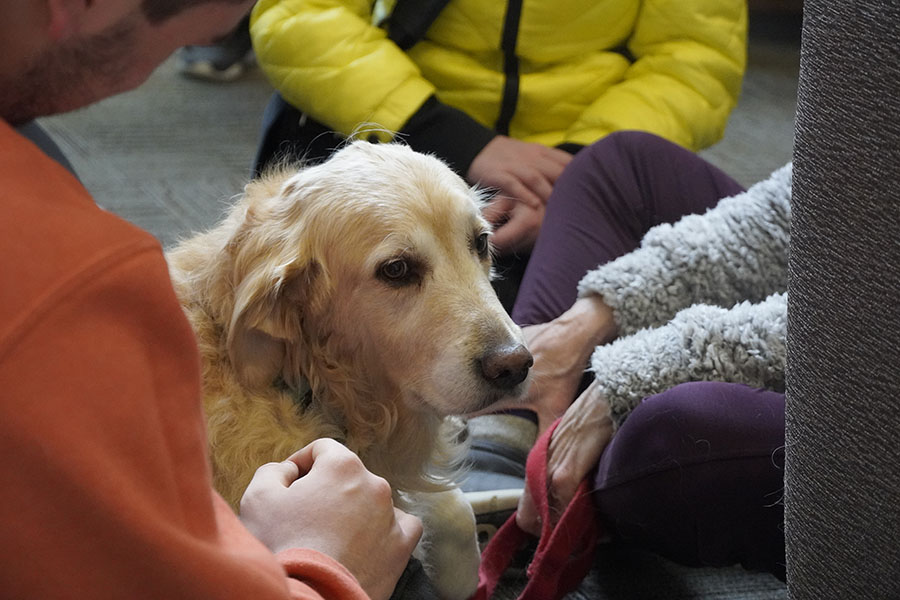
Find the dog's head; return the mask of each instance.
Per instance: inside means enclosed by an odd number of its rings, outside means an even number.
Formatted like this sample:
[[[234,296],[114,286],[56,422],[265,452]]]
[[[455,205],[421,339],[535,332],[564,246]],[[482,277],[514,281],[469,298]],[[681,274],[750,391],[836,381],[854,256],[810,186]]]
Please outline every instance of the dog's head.
[[[279,376],[294,385],[301,376],[315,389],[333,395],[359,395],[361,390],[387,403],[401,403],[414,410],[429,409],[440,416],[480,411],[499,399],[523,395],[532,361],[519,330],[502,308],[491,286],[490,227],[481,214],[482,197],[438,159],[414,152],[403,145],[355,142],[323,164],[262,179],[247,188],[242,208],[231,218],[241,221],[229,246],[233,264],[234,307],[228,325],[228,352],[245,385],[268,385]]]

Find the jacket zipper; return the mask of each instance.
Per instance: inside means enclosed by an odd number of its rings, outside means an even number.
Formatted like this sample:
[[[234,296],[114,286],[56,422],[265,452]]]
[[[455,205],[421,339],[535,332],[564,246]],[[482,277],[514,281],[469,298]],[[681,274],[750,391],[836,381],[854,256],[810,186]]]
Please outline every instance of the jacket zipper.
[[[501,42],[501,47],[504,57],[504,87],[499,116],[494,129],[502,135],[508,135],[511,121],[515,112],[519,93],[519,62],[516,52],[516,47],[521,16],[523,0],[512,0],[508,2]]]

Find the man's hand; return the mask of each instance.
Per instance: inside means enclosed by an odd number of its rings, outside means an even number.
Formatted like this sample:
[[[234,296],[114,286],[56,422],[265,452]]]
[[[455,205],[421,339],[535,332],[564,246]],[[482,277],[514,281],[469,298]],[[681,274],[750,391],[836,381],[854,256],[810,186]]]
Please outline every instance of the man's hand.
[[[539,205],[535,207],[504,197],[496,197],[486,208],[483,213],[486,219],[495,226],[491,239],[492,244],[500,254],[508,254],[520,251],[528,252],[532,249],[539,233],[545,213],[545,205]]]
[[[319,438],[281,463],[270,463],[259,468],[241,500],[241,520],[252,533],[274,552],[292,548],[313,548],[334,558],[350,571],[373,600],[388,599],[422,533],[422,524],[419,519],[394,507],[390,485],[385,480],[369,472],[356,455],[334,440]]]
[[[550,515],[555,524],[573,498],[578,485],[597,464],[603,451],[613,436],[613,425],[608,404],[600,391],[599,383],[595,380],[567,410],[553,434],[548,451],[547,478]],[[541,535],[540,517],[526,482],[525,491],[519,503],[516,520],[520,528],[535,535]]]
[[[555,181],[572,158],[570,154],[562,150],[528,142],[524,142],[505,136],[496,136],[482,150],[471,163],[467,176],[468,182],[497,190],[496,198],[485,212],[486,218],[498,227],[493,240],[494,245],[502,253],[530,248],[533,244],[543,218],[543,212]]]

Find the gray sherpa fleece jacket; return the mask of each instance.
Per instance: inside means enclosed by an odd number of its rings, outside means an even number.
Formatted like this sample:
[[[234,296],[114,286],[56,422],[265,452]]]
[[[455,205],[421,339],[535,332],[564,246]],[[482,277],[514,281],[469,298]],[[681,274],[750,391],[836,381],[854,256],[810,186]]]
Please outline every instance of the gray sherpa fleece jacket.
[[[591,362],[593,372],[609,402],[617,426],[642,399],[687,381],[724,381],[783,391],[786,347],[787,301],[786,296],[792,169],[790,163],[742,194],[722,200],[705,214],[686,216],[676,223],[657,226],[648,231],[638,249],[587,274],[579,284],[579,297],[598,293],[613,310],[621,337],[612,343],[595,349]]]

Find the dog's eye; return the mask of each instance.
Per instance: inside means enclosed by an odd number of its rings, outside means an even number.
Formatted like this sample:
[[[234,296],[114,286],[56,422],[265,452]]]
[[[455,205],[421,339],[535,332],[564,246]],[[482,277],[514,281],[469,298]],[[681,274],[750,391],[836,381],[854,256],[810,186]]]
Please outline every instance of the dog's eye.
[[[489,234],[485,232],[477,236],[475,240],[475,250],[479,257],[486,258],[488,254],[489,250]]]
[[[390,261],[381,266],[380,273],[386,280],[397,282],[406,278],[410,270],[409,265],[406,260],[400,259],[396,259],[391,261]]]

